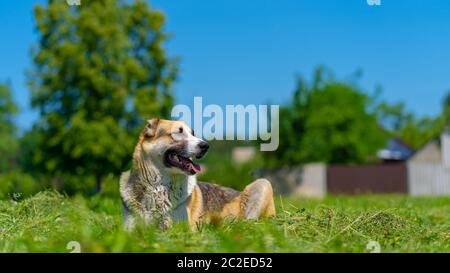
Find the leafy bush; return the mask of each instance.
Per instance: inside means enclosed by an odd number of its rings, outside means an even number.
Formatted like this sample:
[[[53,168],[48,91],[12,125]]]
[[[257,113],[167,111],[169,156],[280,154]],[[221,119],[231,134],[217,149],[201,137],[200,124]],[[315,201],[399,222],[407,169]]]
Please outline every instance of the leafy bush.
[[[40,181],[28,174],[23,173],[19,171],[14,171],[9,173],[3,174],[0,175],[0,199],[4,199],[9,198],[18,199],[32,195],[43,189],[46,186],[38,182]]]

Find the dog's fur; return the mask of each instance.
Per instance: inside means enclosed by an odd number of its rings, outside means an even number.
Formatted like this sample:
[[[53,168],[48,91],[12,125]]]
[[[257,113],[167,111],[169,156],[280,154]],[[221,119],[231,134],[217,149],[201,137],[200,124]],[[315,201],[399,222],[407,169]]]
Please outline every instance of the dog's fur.
[[[184,122],[157,119],[153,119],[148,121],[140,136],[133,155],[133,162],[131,170],[123,173],[120,179],[120,191],[122,200],[125,229],[132,229],[135,225],[136,217],[143,219],[145,223],[155,222],[163,229],[170,227],[172,222],[187,220],[192,229],[196,229],[200,221],[209,221],[213,216],[226,217],[237,217],[251,219],[274,216],[275,212],[272,189],[270,182],[264,179],[259,179],[250,184],[241,192],[215,184],[202,182],[197,182],[195,174],[199,171],[198,165],[192,162],[185,164],[187,159],[193,157],[200,158],[204,156],[208,148],[208,143],[194,136],[194,132]],[[183,167],[176,167],[179,163]],[[184,161],[180,159],[184,157]]]

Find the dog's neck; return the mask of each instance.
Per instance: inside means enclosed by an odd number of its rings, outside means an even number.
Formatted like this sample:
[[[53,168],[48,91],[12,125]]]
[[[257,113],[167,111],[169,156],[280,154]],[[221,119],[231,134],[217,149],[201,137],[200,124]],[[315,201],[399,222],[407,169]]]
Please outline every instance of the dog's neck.
[[[197,183],[196,176],[190,176],[182,174],[168,174],[163,176],[161,181],[162,185],[167,186],[169,190],[169,196],[174,209],[185,203],[192,193]]]
[[[132,175],[135,175],[141,182],[144,186],[151,188],[160,187],[162,186],[167,192],[171,206],[171,210],[175,209],[186,201],[192,193],[197,183],[196,177],[194,175],[190,176],[185,174],[180,174],[168,172],[163,166],[160,166],[149,158],[139,151],[139,152],[135,154],[133,161]]]

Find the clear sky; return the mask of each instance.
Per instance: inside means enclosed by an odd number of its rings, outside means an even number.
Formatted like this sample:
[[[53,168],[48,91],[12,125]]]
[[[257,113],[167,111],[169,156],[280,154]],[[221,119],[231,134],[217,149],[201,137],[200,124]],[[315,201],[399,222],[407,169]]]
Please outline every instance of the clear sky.
[[[192,105],[194,95],[203,96],[204,103],[224,104],[228,103],[239,104],[283,103],[289,100],[295,85],[295,75],[300,74],[310,78],[313,68],[320,64],[326,65],[342,78],[349,77],[356,69],[362,69],[364,73],[360,83],[367,91],[373,91],[377,83],[383,87],[383,98],[391,102],[403,100],[409,109],[420,115],[436,115],[440,111],[442,98],[450,88],[450,0],[381,0],[381,6],[369,6],[365,0],[155,0],[150,2],[152,6],[165,12],[167,16],[166,30],[173,33],[173,38],[167,45],[170,54],[182,57],[180,78],[175,87],[178,102]],[[25,70],[31,67],[29,51],[36,38],[32,17],[32,5],[45,1],[17,0],[2,0],[0,4],[0,81],[9,80],[22,111],[17,121],[21,129],[28,129],[37,116],[29,107],[29,92],[26,86]]]

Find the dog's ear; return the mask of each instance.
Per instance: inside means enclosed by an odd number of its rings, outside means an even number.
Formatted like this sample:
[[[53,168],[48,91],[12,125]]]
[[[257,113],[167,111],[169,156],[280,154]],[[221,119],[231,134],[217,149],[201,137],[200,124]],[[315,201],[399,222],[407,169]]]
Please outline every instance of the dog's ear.
[[[147,124],[144,131],[144,136],[147,137],[154,137],[156,133],[157,129],[160,119],[158,118],[152,118],[154,119],[147,120]]]

